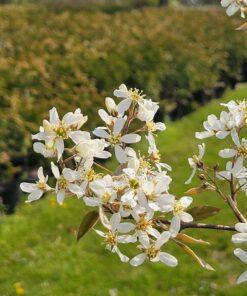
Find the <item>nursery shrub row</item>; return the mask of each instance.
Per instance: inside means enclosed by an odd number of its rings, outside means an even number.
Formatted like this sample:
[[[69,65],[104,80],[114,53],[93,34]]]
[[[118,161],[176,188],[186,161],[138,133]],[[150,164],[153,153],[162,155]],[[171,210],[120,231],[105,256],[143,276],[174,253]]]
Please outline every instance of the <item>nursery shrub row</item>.
[[[229,85],[233,86],[238,81],[244,79],[242,73],[247,60],[247,39],[245,34],[234,30],[238,25],[238,19],[229,19],[223,10],[211,9],[165,9],[149,8],[109,14],[79,10],[69,10],[56,12],[33,6],[24,7],[12,6],[0,7],[0,157],[1,166],[6,169],[1,176],[8,179],[24,162],[18,160],[29,154],[31,145],[30,132],[34,132],[51,107],[56,106],[61,114],[79,107],[89,115],[88,128],[98,123],[96,114],[99,107],[103,105],[104,97],[110,94],[116,86],[123,82],[141,89],[155,100],[160,100],[162,108],[161,117],[165,115],[177,118],[189,112]]]

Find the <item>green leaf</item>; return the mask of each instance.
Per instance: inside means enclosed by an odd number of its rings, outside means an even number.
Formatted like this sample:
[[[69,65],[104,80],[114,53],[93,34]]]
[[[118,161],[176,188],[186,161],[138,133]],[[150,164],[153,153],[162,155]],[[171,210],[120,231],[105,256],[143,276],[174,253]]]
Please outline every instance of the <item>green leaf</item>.
[[[202,259],[189,247],[186,245],[180,242],[177,242],[178,245],[188,254],[197,262],[198,262],[200,266],[208,270],[215,271],[214,268]]]
[[[189,213],[193,216],[194,220],[195,221],[199,221],[215,215],[220,211],[220,209],[215,207],[204,205],[202,206],[200,206],[194,207],[187,211]]]
[[[96,211],[90,211],[84,216],[82,221],[78,229],[77,234],[77,242],[96,224],[99,218],[99,213]]]

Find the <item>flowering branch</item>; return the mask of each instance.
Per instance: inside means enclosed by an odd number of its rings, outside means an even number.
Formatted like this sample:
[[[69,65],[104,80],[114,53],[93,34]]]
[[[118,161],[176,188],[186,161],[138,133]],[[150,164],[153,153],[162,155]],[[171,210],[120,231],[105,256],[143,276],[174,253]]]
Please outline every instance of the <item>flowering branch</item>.
[[[173,255],[164,252],[164,245],[168,241],[178,244],[182,250],[191,256],[205,269],[214,270],[187,245],[191,243],[209,244],[203,240],[194,238],[181,232],[187,228],[202,229],[213,229],[219,231],[241,231],[233,235],[233,240],[237,241],[247,239],[247,226],[246,219],[238,205],[237,196],[241,191],[247,194],[247,170],[245,166],[247,155],[247,140],[241,138],[241,134],[247,125],[247,105],[245,101],[239,102],[232,101],[224,105],[229,110],[222,112],[219,119],[214,115],[210,115],[204,123],[205,131],[196,133],[196,137],[200,139],[215,136],[220,139],[224,139],[229,136],[233,141],[233,146],[220,151],[219,156],[223,158],[230,158],[226,165],[226,170],[221,171],[216,163],[212,167],[203,160],[205,152],[205,143],[198,145],[199,154],[188,159],[193,172],[185,184],[190,183],[198,171],[201,187],[188,189],[186,196],[178,197],[170,193],[170,184],[172,180],[169,174],[171,167],[162,161],[156,142],[157,133],[167,129],[164,123],[153,121],[158,109],[158,103],[146,98],[144,94],[137,89],[129,89],[123,84],[112,93],[121,102],[117,104],[113,99],[108,97],[105,101],[106,109],[100,109],[98,113],[104,124],[98,127],[91,133],[80,130],[87,120],[79,108],[74,112],[69,112],[60,120],[56,108],[50,109],[50,120],[44,120],[39,132],[32,137],[35,141],[33,147],[35,152],[42,154],[46,158],[51,158],[51,169],[57,185],[53,188],[48,185],[48,176],[44,176],[42,166],[38,171],[38,180],[35,184],[21,183],[21,189],[29,194],[27,202],[38,200],[45,193],[55,192],[58,204],[62,204],[66,197],[77,196],[86,206],[96,208],[86,215],[79,228],[77,241],[100,220],[105,231],[95,229],[96,233],[104,239],[107,250],[118,255],[122,262],[129,262],[133,266],[138,266],[146,260],[153,262],[161,262],[171,267],[175,267],[179,263]],[[219,209],[206,205],[190,208],[193,201],[192,196],[197,194],[201,191],[216,192],[229,207],[239,221],[244,223],[238,223],[234,226],[194,223],[193,220],[202,220],[218,213]],[[120,251],[121,244],[134,244],[139,253],[131,259]],[[113,172],[96,160],[114,157],[118,164]],[[142,140],[146,140],[148,144],[148,149],[146,153],[137,153],[132,146]],[[225,193],[218,180],[228,183],[229,193]],[[131,125],[135,121],[134,129]]]

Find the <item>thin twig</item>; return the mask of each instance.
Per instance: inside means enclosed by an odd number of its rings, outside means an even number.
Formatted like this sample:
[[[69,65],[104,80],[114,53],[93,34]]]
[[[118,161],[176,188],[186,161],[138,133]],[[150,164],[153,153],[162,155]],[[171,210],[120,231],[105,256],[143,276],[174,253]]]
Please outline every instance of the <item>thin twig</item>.
[[[233,226],[224,225],[214,224],[195,223],[182,222],[181,223],[181,229],[192,228],[210,229],[213,229],[227,231],[236,231],[235,227]],[[166,220],[162,220],[160,219],[159,221],[164,224],[166,225],[170,225],[171,223],[170,221]]]

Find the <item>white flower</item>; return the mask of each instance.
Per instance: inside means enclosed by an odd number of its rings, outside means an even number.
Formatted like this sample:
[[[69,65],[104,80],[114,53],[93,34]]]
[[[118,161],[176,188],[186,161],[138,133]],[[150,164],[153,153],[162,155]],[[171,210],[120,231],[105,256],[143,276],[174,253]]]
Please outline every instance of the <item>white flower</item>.
[[[84,139],[86,140],[81,140],[77,146],[76,145],[76,150],[81,158],[84,160],[84,167],[88,169],[92,166],[94,159],[95,158],[106,159],[110,157],[112,154],[104,149],[108,146],[104,139]]]
[[[236,146],[236,149],[224,149],[219,152],[219,156],[225,158],[236,157],[234,156],[241,158],[247,158],[247,141],[246,139],[242,139],[241,144],[235,128],[231,131],[231,135],[234,142]]]
[[[142,121],[148,122],[153,121],[155,115],[159,108],[158,103],[151,100],[143,100],[139,105],[138,109],[137,118]]]
[[[109,134],[105,129],[101,128],[96,128],[93,133],[98,137],[107,139],[108,143],[113,147],[114,147],[116,157],[119,162],[120,163],[124,163],[127,161],[127,157],[126,153],[124,149],[125,144],[130,144],[139,142],[141,138],[140,135],[136,134],[128,134],[122,135],[122,130],[125,124],[126,120],[126,118],[118,118],[115,122],[113,127],[113,131]]]
[[[234,15],[238,10],[241,10],[241,15],[244,19],[244,10],[242,10],[244,1],[230,0],[221,0],[221,3],[222,7],[227,7],[226,12],[227,15],[230,16]]]
[[[137,202],[135,198],[135,193],[133,191],[129,191],[122,195],[121,197],[121,201],[120,205],[119,212],[122,217],[127,217],[131,215],[137,205]]]
[[[43,126],[39,133],[33,136],[32,138],[38,140],[44,141],[49,143],[48,146],[50,147],[52,142],[54,148],[57,152],[58,159],[60,159],[63,153],[64,149],[64,140],[71,138],[71,133],[81,128],[83,124],[87,121],[87,116],[83,116],[80,109],[77,109],[74,113],[70,112],[64,115],[63,119],[60,120],[56,109],[55,107],[50,110],[50,121],[44,120],[43,122]]]
[[[32,183],[28,183],[24,182],[20,184],[20,186],[21,190],[27,193],[31,193],[28,196],[28,200],[25,202],[31,202],[37,200],[41,198],[43,194],[53,189],[48,185],[47,186],[48,176],[45,177],[43,172],[43,168],[41,167],[40,167],[37,172],[39,180],[36,184]]]
[[[154,163],[159,171],[162,171],[162,169],[167,169],[165,170],[171,171],[171,167],[167,164],[165,163],[161,163],[160,160],[160,153],[158,149],[157,148],[154,137],[150,132],[147,137],[146,135],[146,139],[148,140],[149,145],[148,152],[150,155],[151,159]]]
[[[138,195],[139,204],[144,207],[145,207],[146,210],[159,211],[163,211],[163,208],[166,208],[166,193],[168,192],[169,186],[171,179],[169,176],[165,176],[165,178],[160,179],[163,181],[159,181],[158,178],[153,178],[152,181],[146,180],[145,180],[141,186],[141,189]]]
[[[142,264],[146,259],[150,260],[152,262],[158,262],[160,261],[168,266],[173,267],[177,266],[178,263],[176,258],[173,256],[165,252],[161,252],[161,247],[169,240],[170,236],[170,232],[168,231],[164,231],[163,233],[158,236],[155,242],[145,241],[142,242],[142,244],[141,248],[143,252],[130,260],[130,264],[133,266],[138,266]]]
[[[102,178],[94,181],[90,183],[90,188],[96,196],[97,197],[85,197],[83,198],[86,205],[91,206],[99,206],[103,204],[110,203],[111,203],[115,200],[117,196],[116,192],[114,188],[114,182],[111,176],[107,175]]]
[[[128,90],[125,84],[121,84],[119,87],[119,89],[114,90],[114,92],[113,94],[117,97],[123,99],[119,104],[118,107],[119,112],[122,113],[123,113],[128,110],[131,105],[132,102],[140,104],[143,100],[145,96],[137,89],[132,89]]]
[[[84,194],[85,190],[85,186],[80,186],[75,183],[75,181],[78,181],[80,177],[78,173],[78,172],[72,170],[68,168],[64,168],[62,172],[62,174],[61,175],[58,168],[52,161],[51,166],[52,172],[54,176],[57,180],[55,189],[57,196],[57,203],[62,204],[64,200],[65,196],[67,192],[70,192],[80,197]]]
[[[242,262],[247,264],[247,252],[239,248],[235,249],[234,252],[235,256],[237,256]],[[247,281],[247,271],[246,271],[242,273],[237,280],[237,284],[239,284],[243,282]]]
[[[57,156],[57,151],[54,146],[54,142],[53,141],[49,142],[47,141],[45,144],[40,142],[36,142],[33,144],[33,148],[34,152],[41,154],[46,158],[52,158]]]
[[[135,236],[127,235],[118,235],[118,232],[122,233],[126,233],[132,230],[133,230],[133,228],[132,224],[127,222],[121,223],[121,217],[119,213],[114,213],[111,217],[110,221],[106,220],[106,222],[105,226],[107,227],[108,231],[109,232],[105,233],[99,230],[95,230],[99,235],[105,238],[106,249],[114,253],[117,253],[120,258],[121,262],[128,262],[129,258],[121,253],[118,247],[118,243],[132,243],[136,242],[136,238]]]
[[[236,244],[247,242],[247,223],[237,223],[235,226],[235,228],[239,233],[232,235],[232,239],[233,243],[237,243]]]
[[[225,111],[222,111],[220,115],[220,119],[219,119],[213,114],[209,115],[206,122],[205,120],[203,124],[203,125],[206,131],[200,132],[196,132],[195,137],[199,139],[207,138],[215,135],[218,139],[223,139],[230,134],[231,130],[236,127],[236,123],[232,114]]]
[[[189,164],[192,169],[192,172],[189,178],[185,183],[186,184],[187,184],[191,183],[192,179],[194,176],[198,168],[202,166],[202,159],[205,153],[205,144],[203,143],[200,145],[198,145],[199,152],[199,156],[195,155],[191,158],[188,158],[188,160]]]
[[[232,177],[234,177],[238,179],[246,179],[247,174],[247,170],[244,166],[243,168],[243,158],[238,158],[236,162],[233,165],[231,161],[227,162],[226,167],[226,171],[222,171],[217,173],[216,175],[219,179],[224,180],[231,180]]]
[[[166,201],[167,207],[167,211],[173,211],[173,215],[179,218],[181,221],[186,222],[191,222],[193,221],[193,217],[188,213],[184,211],[191,205],[191,204],[193,200],[192,197],[188,196],[184,196],[182,197],[178,200],[172,195],[168,195]],[[170,210],[169,208],[170,206]]]
[[[229,112],[231,113],[235,120],[236,124],[237,127],[241,127],[246,125],[247,123],[247,101],[243,100],[244,101],[237,102],[232,100],[226,104],[222,103],[220,104],[228,108]]]

